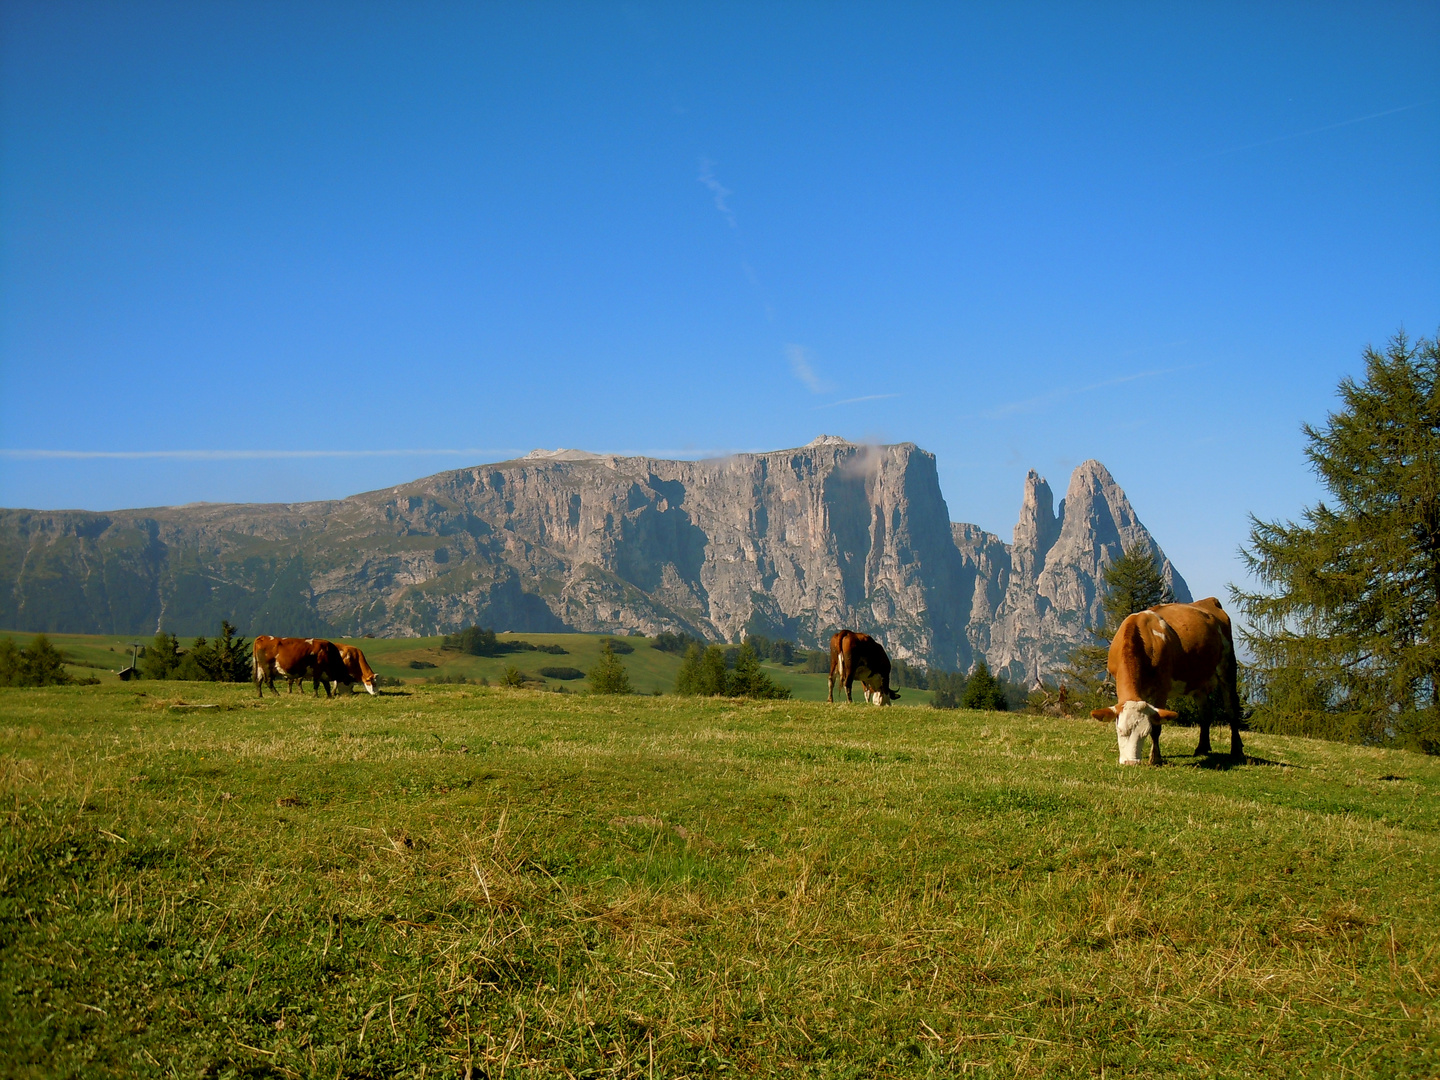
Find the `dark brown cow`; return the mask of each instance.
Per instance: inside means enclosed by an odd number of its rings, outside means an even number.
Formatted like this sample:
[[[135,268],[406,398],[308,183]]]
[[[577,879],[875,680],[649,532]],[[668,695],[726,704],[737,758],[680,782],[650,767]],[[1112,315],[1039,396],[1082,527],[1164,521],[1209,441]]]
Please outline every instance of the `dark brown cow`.
[[[376,695],[376,674],[370,667],[362,651],[358,647],[342,644],[336,644],[347,675],[344,685],[348,694],[353,683],[359,682],[372,695]]]
[[[1199,704],[1218,686],[1222,713],[1231,730],[1231,756],[1243,757],[1237,684],[1237,668],[1230,621],[1214,596],[1189,604],[1164,604],[1126,617],[1111,642],[1107,667],[1116,684],[1118,705],[1091,712],[1095,719],[1115,719],[1121,764],[1139,764],[1139,744],[1147,734],[1151,740],[1150,764],[1161,765],[1159,741],[1162,720],[1174,720],[1178,714],[1166,707],[1171,694],[1188,695]],[[1211,753],[1208,722],[1202,725],[1196,754]]]
[[[832,636],[830,644],[830,668],[828,701],[832,701],[837,676],[843,683],[848,703],[853,703],[852,684],[857,677],[861,682],[866,700],[875,705],[887,705],[900,695],[889,687],[891,662],[883,647],[870,635],[848,630],[840,630]]]
[[[268,685],[272,692],[278,694],[273,681],[277,675],[284,677],[292,689],[295,682],[310,676],[315,694],[324,681],[327,697],[331,695],[331,682],[340,682],[348,676],[337,646],[325,639],[279,638],[260,634],[254,641],[252,663],[257,695],[263,697],[263,687]]]

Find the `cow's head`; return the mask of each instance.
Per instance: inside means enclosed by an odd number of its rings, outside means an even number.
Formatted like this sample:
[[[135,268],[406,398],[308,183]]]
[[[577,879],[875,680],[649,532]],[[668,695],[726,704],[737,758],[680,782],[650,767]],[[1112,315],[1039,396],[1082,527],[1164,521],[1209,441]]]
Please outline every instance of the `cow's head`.
[[[1139,753],[1141,740],[1152,734],[1152,728],[1158,729],[1161,720],[1174,720],[1179,714],[1167,709],[1158,709],[1145,701],[1124,701],[1117,706],[1094,710],[1091,715],[1096,719],[1114,719],[1116,726],[1120,765],[1138,765],[1142,763]]]
[[[889,705],[894,700],[901,696],[885,683],[876,689],[862,683],[866,700],[872,705],[881,706]]]

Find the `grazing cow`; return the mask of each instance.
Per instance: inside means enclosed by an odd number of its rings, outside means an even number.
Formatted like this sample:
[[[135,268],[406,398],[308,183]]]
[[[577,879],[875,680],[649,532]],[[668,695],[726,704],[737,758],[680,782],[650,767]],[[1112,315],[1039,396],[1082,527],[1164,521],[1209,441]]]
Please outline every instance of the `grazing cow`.
[[[278,696],[274,681],[277,675],[286,678],[290,689],[308,675],[312,678],[314,692],[318,694],[320,684],[324,680],[327,697],[331,695],[330,683],[340,681],[348,676],[337,646],[323,639],[301,638],[277,638],[267,635],[258,635],[254,641],[252,652],[253,675],[258,696],[263,697],[263,687],[267,685]]]
[[[852,684],[857,677],[861,682],[866,701],[877,706],[887,705],[900,695],[889,687],[891,662],[883,647],[870,635],[842,629],[832,636],[830,644],[829,692],[827,700],[832,702],[837,675],[844,685],[847,701],[853,703]]]
[[[363,653],[359,648],[343,644],[336,644],[348,678],[342,684],[348,694],[353,684],[358,682],[372,695],[376,694],[376,675],[368,663]]]
[[[1151,738],[1150,764],[1161,765],[1159,739],[1162,720],[1174,720],[1178,714],[1166,707],[1171,693],[1189,696],[1199,704],[1219,686],[1221,711],[1231,728],[1231,756],[1243,758],[1237,685],[1237,668],[1230,622],[1217,599],[1212,597],[1189,604],[1164,604],[1127,616],[1111,641],[1107,668],[1115,681],[1118,705],[1091,712],[1095,719],[1115,719],[1121,764],[1139,764],[1140,741],[1147,735]],[[1209,723],[1202,723],[1196,754],[1211,754]]]

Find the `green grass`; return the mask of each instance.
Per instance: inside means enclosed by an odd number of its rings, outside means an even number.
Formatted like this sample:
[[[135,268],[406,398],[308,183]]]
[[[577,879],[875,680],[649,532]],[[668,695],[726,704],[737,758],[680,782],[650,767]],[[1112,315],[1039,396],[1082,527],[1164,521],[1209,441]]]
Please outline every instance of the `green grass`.
[[[1250,764],[1186,758],[1194,732],[1167,732],[1169,767],[1119,769],[1112,729],[1086,721],[960,712],[412,686],[373,698],[255,697],[245,685],[146,683],[0,691],[0,1070],[7,1076],[423,1077],[878,1076],[1426,1076],[1440,1075],[1440,760],[1252,733]]]
[[[464,676],[474,682],[482,678],[497,683],[507,667],[514,666],[537,682],[546,682],[551,689],[585,690],[586,683],[544,679],[538,672],[545,666],[569,666],[589,671],[598,659],[602,641],[609,635],[520,633],[497,635],[501,641],[520,639],[535,645],[557,644],[568,651],[562,656],[538,652],[514,652],[491,658],[476,657],[441,649],[442,637],[399,639],[334,639],[360,647],[375,670],[388,678],[423,683],[427,677]],[[129,642],[149,643],[150,638],[107,635],[50,634],[50,639],[67,658],[74,675],[98,677],[104,682],[120,683],[113,672],[129,664]],[[682,657],[654,649],[650,638],[623,638],[634,647],[634,652],[620,656],[636,694],[673,693]],[[788,686],[796,700],[825,701],[827,694],[827,675],[805,673],[800,666],[761,665],[779,685]],[[902,689],[898,706],[929,705],[932,696],[929,691]],[[0,637],[9,637],[24,645],[34,634],[0,630]],[[434,667],[412,668],[412,661]],[[856,700],[864,700],[857,689]]]

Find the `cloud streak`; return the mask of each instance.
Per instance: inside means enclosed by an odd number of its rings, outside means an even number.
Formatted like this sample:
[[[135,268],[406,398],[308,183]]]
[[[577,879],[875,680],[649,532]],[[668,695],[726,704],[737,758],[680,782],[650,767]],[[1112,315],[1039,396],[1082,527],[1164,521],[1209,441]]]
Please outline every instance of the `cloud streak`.
[[[997,419],[1019,413],[1036,411],[1045,406],[1073,396],[1144,379],[1193,369],[1200,365],[1185,365],[1178,367],[1151,370],[1135,373],[1078,387],[1061,388],[1045,394],[1004,404],[992,410],[971,414],[965,418]]]
[[[823,394],[834,388],[815,371],[809,350],[799,344],[786,344],[785,349],[793,375],[814,394]]]
[[[1333,130],[1419,108],[1433,103],[1432,99],[1314,128],[1228,148],[1201,155],[1193,160],[1206,160],[1217,157],[1263,147],[1287,141]]]
[[[714,163],[708,159],[702,159],[700,163],[701,170],[698,179],[712,194],[715,207],[725,218],[730,228],[738,228],[738,224],[735,214],[726,201],[733,192],[722,185],[715,176],[713,169]]]
[[[890,399],[901,397],[902,393],[894,393],[876,394],[850,398],[815,406],[814,410],[826,409],[846,405],[871,401]]]
[[[208,450],[200,449],[128,451],[70,450],[60,449],[0,449],[0,458],[11,460],[151,460],[208,461],[402,457],[411,456],[476,456],[520,453],[510,448],[494,449],[470,448],[466,449],[423,448],[417,449],[343,450],[297,450],[263,449]]]

